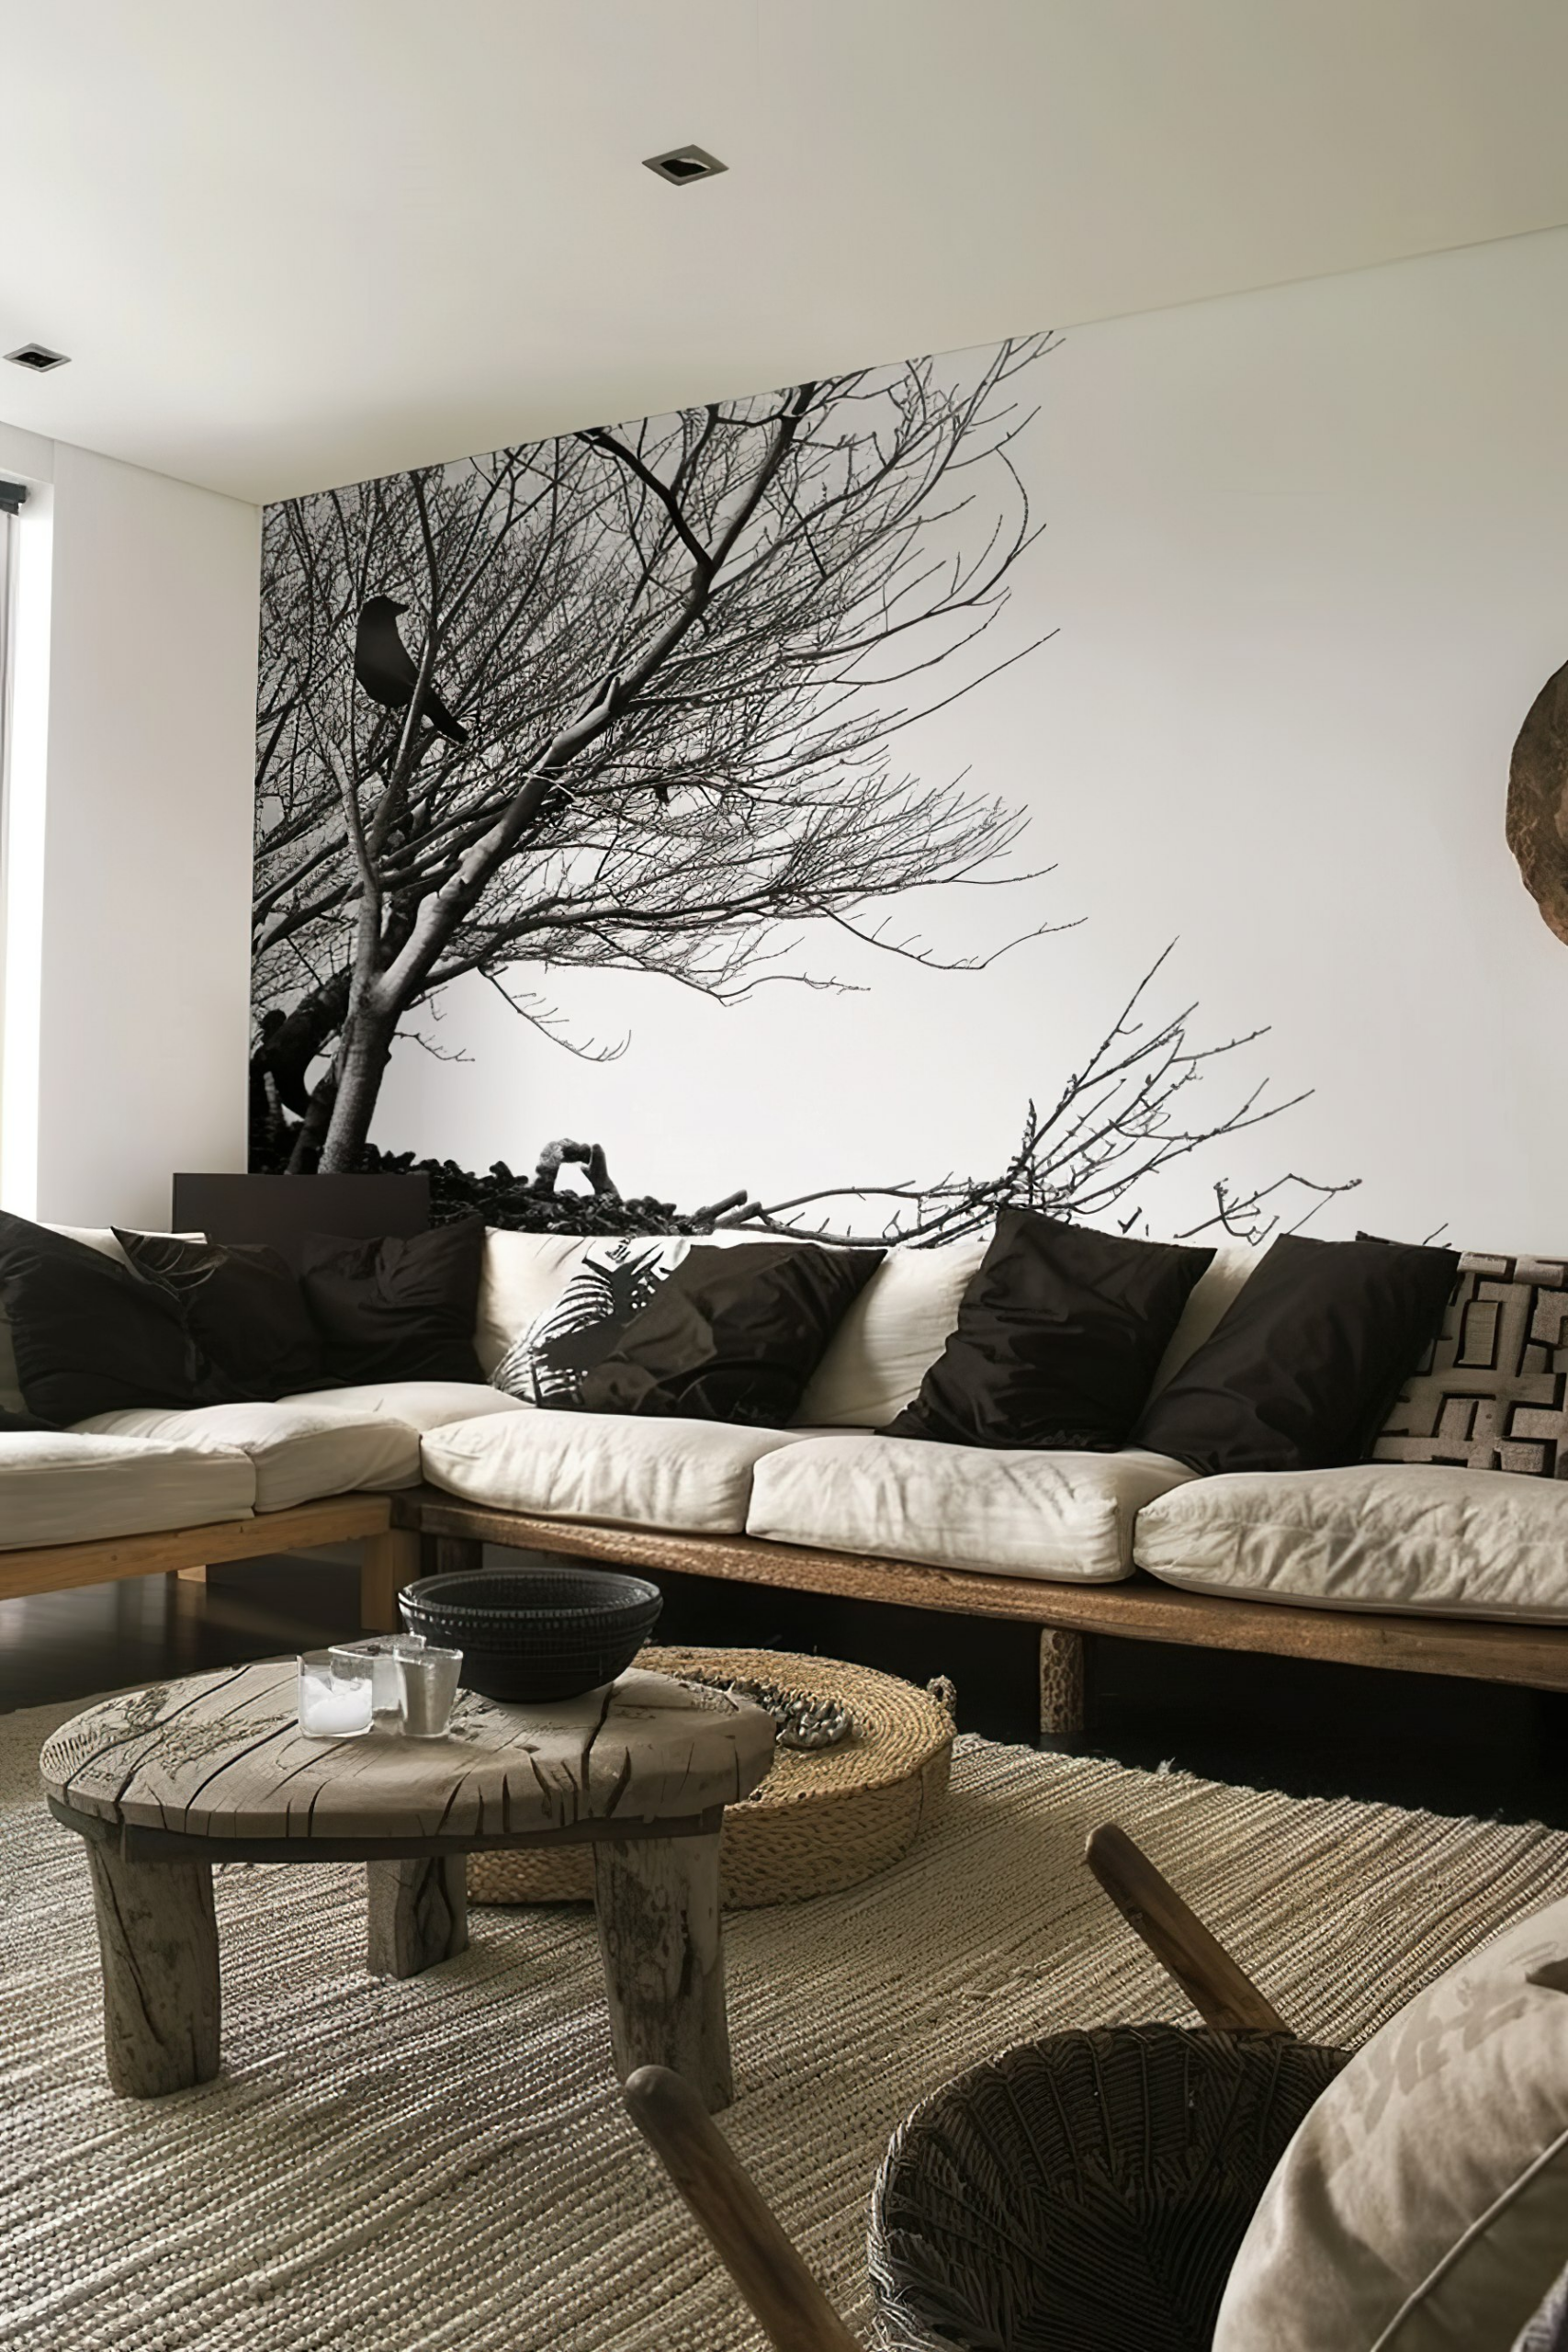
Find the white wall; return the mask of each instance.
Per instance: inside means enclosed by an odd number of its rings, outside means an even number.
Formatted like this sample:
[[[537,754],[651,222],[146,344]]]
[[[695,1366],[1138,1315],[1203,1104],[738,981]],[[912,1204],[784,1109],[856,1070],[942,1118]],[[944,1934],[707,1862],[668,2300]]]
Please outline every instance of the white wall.
[[[523,1166],[551,1134],[602,1139],[623,1186],[694,1204],[742,1184],[774,1197],[831,1182],[995,1169],[1014,1139],[1027,1095],[1047,1102],[1157,949],[1180,939],[1158,1004],[1201,1000],[1206,1036],[1272,1025],[1214,1102],[1255,1074],[1314,1096],[1275,1125],[1226,1144],[1148,1204],[1168,1227],[1201,1211],[1213,1175],[1253,1181],[1287,1169],[1363,1182],[1313,1228],[1423,1236],[1442,1226],[1464,1245],[1568,1251],[1568,953],[1540,921],[1503,839],[1509,749],[1529,704],[1568,651],[1568,230],[1078,330],[1038,370],[1041,414],[1017,449],[1045,536],[1017,578],[1006,643],[1056,627],[1051,645],[899,741],[899,759],[929,779],[959,774],[1032,809],[1026,862],[1057,869],[1008,905],[980,893],[894,918],[953,949],[992,946],[1032,917],[1084,918],[1081,927],[1018,949],[987,974],[939,977],[827,941],[805,959],[864,983],[865,994],[832,997],[777,987],[725,1013],[669,985],[608,975],[516,977],[552,990],[580,1034],[631,1038],[626,1057],[602,1068],[572,1061],[515,1020],[480,982],[453,991],[434,1037],[460,1062],[399,1048],[375,1130],[384,1146]]]
[[[18,627],[32,644],[17,665],[20,709],[11,778],[3,1180],[6,1207],[62,1222],[163,1224],[169,1215],[169,1179],[176,1168],[236,1169],[244,1166],[251,820],[259,512],[247,504],[57,443],[49,497],[29,503],[20,570]],[[41,666],[40,628],[47,615],[47,681]]]

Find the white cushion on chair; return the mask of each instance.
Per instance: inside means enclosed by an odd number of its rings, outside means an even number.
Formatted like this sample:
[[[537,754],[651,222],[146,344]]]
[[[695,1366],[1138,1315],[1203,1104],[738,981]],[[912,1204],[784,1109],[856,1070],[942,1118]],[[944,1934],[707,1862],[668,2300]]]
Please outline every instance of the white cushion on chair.
[[[747,1532],[773,1540],[978,1572],[1070,1581],[1116,1581],[1130,1574],[1134,1519],[1141,1506],[1195,1475],[1182,1465],[1154,1454],[988,1450],[861,1433],[811,1436],[757,1463]]]
[[[1562,2270],[1568,2242],[1568,1902],[1560,1902],[1516,1925],[1436,1980],[1373,2036],[1312,2108],[1273,2173],[1232,2267],[1213,2341],[1215,2352],[1485,2352],[1513,2345]]]
[[[503,1510],[684,1532],[736,1533],[744,1529],[754,1465],[772,1452],[796,1443],[790,1432],[743,1428],[714,1421],[534,1409],[444,1427],[427,1433],[421,1443],[424,1474],[429,1482],[464,1498]]]
[[[1313,1606],[1552,1623],[1568,1619],[1568,1481],[1439,1465],[1373,1464],[1315,1471],[1231,1474],[1200,1479],[1147,1504],[1134,1531],[1135,1563],[1163,1580],[1195,1590]]]
[[[0,1551],[96,1541],[250,1518],[256,1490],[255,1468],[244,1452],[210,1445],[181,1446],[69,1432],[0,1432]]]

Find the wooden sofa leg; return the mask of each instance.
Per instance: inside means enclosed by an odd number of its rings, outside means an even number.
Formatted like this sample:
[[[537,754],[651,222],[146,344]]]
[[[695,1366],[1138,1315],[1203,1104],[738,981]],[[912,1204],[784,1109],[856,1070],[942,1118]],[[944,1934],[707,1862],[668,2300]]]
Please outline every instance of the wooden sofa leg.
[[[479,1540],[468,1537],[437,1536],[426,1534],[421,1538],[421,1574],[424,1576],[478,1572],[484,1566],[484,1547]]]
[[[400,1631],[401,1622],[397,1603],[398,1592],[421,1573],[420,1540],[415,1531],[391,1528],[360,1539],[360,1613],[362,1628],[368,1633]]]
[[[1081,1739],[1085,1729],[1085,1639],[1081,1633],[1046,1626],[1040,1631],[1039,1653],[1040,1736],[1042,1741],[1071,1743]]]

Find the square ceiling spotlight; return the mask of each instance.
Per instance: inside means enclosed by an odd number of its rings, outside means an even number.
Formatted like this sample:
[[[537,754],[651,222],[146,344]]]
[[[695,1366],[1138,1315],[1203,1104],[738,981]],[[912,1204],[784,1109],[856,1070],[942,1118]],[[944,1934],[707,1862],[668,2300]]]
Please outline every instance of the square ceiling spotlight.
[[[688,144],[643,160],[645,166],[672,185],[684,186],[724,173],[728,167],[710,153],[694,144]]]
[[[59,367],[69,363],[69,356],[36,342],[25,344],[4,355],[7,361],[39,374],[51,371]]]

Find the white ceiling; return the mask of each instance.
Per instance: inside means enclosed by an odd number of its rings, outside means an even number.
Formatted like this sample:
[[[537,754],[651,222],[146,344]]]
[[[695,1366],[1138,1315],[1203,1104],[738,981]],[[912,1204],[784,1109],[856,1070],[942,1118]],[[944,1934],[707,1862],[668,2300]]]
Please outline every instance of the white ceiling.
[[[0,351],[35,337],[73,354],[73,365],[39,380],[0,367],[0,419],[259,500],[855,365],[1347,269],[1568,222],[1568,10],[1560,0],[0,0]],[[689,141],[716,152],[728,175],[677,190],[639,168],[642,156]]]

